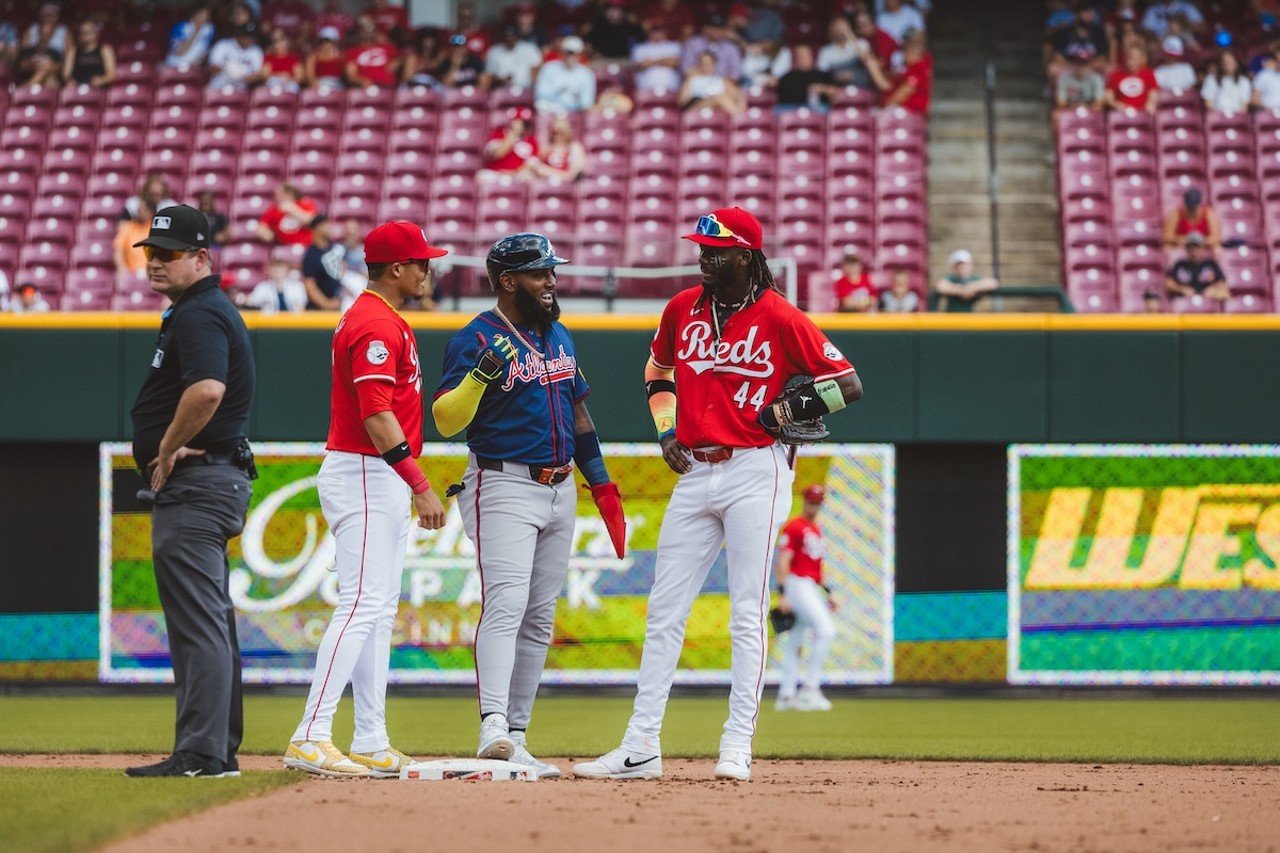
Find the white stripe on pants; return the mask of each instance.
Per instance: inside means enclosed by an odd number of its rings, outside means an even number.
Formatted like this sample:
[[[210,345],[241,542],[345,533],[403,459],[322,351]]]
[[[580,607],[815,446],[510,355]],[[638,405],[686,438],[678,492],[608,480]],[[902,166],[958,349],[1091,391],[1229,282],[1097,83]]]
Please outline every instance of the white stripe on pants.
[[[827,602],[827,594],[813,579],[802,576],[789,576],[785,581],[785,596],[797,619],[793,628],[782,636],[782,674],[778,696],[795,696],[799,680],[799,648],[809,634],[812,638],[809,648],[807,672],[802,684],[809,689],[821,687],[821,673],[835,637],[835,627]]]
[[[392,630],[401,592],[401,578],[411,520],[409,513],[410,491],[406,483],[380,458],[330,450],[322,464],[317,486],[323,513],[335,538],[339,601],[317,652],[317,663],[303,718],[292,740],[332,740],[332,718],[347,683],[351,682],[355,709],[355,734],[350,749],[357,752],[374,752],[389,746],[385,717],[385,702]]]
[[[768,583],[775,539],[790,506],[793,475],[780,445],[753,449],[737,448],[730,460],[714,464],[695,462],[692,470],[679,478],[668,505],[659,536],[654,585],[649,596],[646,629],[636,701],[623,745],[640,752],[660,751],[659,736],[691,609],[723,544],[727,552],[732,652],[729,712],[719,748],[750,751],[759,705],[767,649],[766,620],[769,599]]]
[[[475,655],[480,714],[504,713],[512,729],[528,728],[553,631],[556,602],[564,584],[576,520],[577,495],[573,476],[554,486],[537,483],[523,473],[478,469],[472,455],[464,479],[465,489],[458,498],[465,531],[476,547],[483,592],[482,611],[476,634]]]

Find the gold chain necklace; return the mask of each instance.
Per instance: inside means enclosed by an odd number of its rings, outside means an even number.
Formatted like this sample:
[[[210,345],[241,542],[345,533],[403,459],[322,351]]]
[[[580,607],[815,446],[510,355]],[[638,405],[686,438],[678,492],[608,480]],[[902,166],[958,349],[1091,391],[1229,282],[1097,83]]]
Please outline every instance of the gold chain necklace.
[[[385,297],[370,288],[366,288],[364,292],[374,296],[381,300],[389,308],[396,314],[399,315],[400,313]]]
[[[499,307],[495,305],[493,309],[494,313],[499,317],[518,340],[540,361],[545,358],[542,352],[537,349],[533,345],[504,314]]]

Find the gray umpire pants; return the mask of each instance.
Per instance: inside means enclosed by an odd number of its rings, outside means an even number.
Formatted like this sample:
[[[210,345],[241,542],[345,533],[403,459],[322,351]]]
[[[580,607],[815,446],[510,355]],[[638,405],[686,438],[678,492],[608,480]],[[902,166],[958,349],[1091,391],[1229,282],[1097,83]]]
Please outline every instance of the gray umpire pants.
[[[223,760],[237,754],[243,731],[240,658],[234,612],[228,589],[227,542],[242,532],[251,491],[250,479],[245,472],[231,465],[194,465],[176,470],[155,499],[152,514],[153,559],[159,595],[165,617],[176,688],[175,751],[184,750]]]

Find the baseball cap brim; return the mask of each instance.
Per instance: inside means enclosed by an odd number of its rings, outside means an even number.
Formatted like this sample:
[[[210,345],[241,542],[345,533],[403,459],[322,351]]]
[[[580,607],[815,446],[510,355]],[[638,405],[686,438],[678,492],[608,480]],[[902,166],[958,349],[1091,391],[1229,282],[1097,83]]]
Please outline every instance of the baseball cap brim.
[[[746,241],[736,238],[728,238],[697,234],[684,234],[682,238],[705,246],[729,248],[747,248]]]
[[[194,244],[171,237],[161,235],[159,236],[150,236],[146,239],[132,245],[136,248],[141,247],[153,247],[179,251],[192,251],[206,247]]]

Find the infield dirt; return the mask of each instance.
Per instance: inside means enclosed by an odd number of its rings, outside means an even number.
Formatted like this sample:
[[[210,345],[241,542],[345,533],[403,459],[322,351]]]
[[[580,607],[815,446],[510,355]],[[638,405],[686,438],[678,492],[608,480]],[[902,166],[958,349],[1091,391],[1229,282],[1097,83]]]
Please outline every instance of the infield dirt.
[[[944,762],[758,760],[750,783],[711,782],[712,761],[664,760],[666,778],[660,782],[605,782],[574,780],[566,771],[577,758],[556,759],[567,778],[535,783],[403,783],[393,780],[330,781],[299,776],[299,784],[156,827],[106,848],[113,851],[206,850],[342,850],[372,846],[382,851],[441,850],[601,851],[687,851],[1004,850],[1138,851],[1188,849],[1280,851],[1280,767],[970,763]],[[154,758],[135,755],[3,755],[0,765],[24,767],[122,767]],[[244,756],[245,771],[280,769],[277,757]],[[217,780],[175,780],[175,784],[218,784]]]

